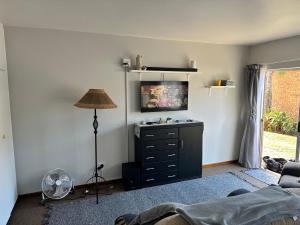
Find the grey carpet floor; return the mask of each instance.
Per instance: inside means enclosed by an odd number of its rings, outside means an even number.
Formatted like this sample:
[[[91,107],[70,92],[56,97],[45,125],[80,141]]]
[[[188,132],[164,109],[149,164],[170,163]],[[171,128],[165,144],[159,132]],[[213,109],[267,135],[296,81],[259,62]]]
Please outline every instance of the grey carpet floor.
[[[227,196],[230,192],[239,188],[244,188],[252,191],[257,190],[257,188],[235,175],[230,173],[225,173],[218,175],[164,185],[147,188],[126,192],[115,193],[109,196],[101,196],[99,205],[95,205],[95,198],[91,198],[53,205],[49,211],[49,214],[45,222],[49,225],[108,225],[113,224],[116,217],[126,213],[137,213],[161,203],[168,202],[177,202],[187,204],[192,204],[213,199],[221,198]]]

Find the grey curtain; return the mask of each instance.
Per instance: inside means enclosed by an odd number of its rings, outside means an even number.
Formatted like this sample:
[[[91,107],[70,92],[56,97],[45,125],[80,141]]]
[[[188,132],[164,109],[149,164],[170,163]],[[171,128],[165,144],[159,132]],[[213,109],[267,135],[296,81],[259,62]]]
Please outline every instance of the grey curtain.
[[[261,65],[254,64],[252,65],[248,65],[246,69],[246,78],[248,105],[248,110],[247,112],[245,129],[243,135],[240,149],[239,162],[241,165],[247,168],[260,168],[261,164],[261,152],[262,148],[261,144],[262,124],[261,118],[262,118],[263,101],[264,85],[265,72]]]

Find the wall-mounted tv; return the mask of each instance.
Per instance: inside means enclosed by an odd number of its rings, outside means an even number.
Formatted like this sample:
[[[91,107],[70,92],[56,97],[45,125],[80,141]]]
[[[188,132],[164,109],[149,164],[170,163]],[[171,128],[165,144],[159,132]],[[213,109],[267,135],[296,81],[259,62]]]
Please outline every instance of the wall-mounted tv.
[[[167,111],[188,110],[188,81],[142,81],[140,85],[141,93],[141,112],[148,112]]]

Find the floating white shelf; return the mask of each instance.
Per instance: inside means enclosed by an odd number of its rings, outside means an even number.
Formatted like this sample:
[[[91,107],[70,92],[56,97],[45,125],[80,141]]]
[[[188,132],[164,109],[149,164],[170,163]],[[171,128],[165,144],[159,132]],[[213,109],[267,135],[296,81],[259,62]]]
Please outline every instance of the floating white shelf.
[[[207,88],[218,89],[227,89],[228,87],[228,89],[232,88],[236,88],[236,86],[207,86]]]
[[[209,95],[210,97],[212,93],[212,89],[223,89],[225,91],[225,95],[227,95],[227,90],[230,89],[236,88],[236,86],[207,86],[205,87],[209,89]]]

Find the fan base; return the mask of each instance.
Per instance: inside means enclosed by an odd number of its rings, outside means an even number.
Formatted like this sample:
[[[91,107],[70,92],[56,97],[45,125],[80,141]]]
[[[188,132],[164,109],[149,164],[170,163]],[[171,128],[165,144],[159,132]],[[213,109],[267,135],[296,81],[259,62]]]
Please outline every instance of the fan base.
[[[42,200],[41,198],[40,204],[44,206],[46,205],[46,202],[50,201],[54,201],[61,200],[64,198],[58,199],[52,199],[48,197],[43,193],[41,194],[42,196]],[[73,185],[70,191],[67,196],[63,197],[65,198],[69,195],[71,194],[72,195],[75,193],[74,188],[74,187]]]

